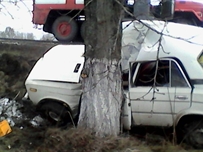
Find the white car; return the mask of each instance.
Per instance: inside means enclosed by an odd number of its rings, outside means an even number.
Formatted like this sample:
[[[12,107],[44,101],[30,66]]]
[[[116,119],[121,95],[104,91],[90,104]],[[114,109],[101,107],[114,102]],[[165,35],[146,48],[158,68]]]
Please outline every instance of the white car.
[[[203,32],[203,28],[192,26],[173,23],[168,23],[156,21],[145,21],[142,23],[136,21],[129,25],[130,22],[123,23],[123,26],[129,26],[123,30],[122,45],[122,57],[121,66],[123,71],[123,75],[128,78],[122,80],[128,82],[124,89],[124,96],[121,119],[123,126],[126,130],[130,130],[134,126],[176,127],[177,135],[179,139],[184,140],[189,144],[197,148],[203,148],[203,100]],[[37,62],[26,81],[26,88],[30,99],[35,103],[42,114],[55,123],[62,125],[77,115],[80,98],[82,93],[80,79],[80,74],[85,60],[83,54],[85,50],[83,45],[60,45],[54,47],[50,50]],[[143,26],[144,23],[149,26]]]
[[[57,45],[52,48],[45,53],[44,56],[39,59],[36,63],[25,82],[27,93],[27,97],[36,105],[37,109],[43,117],[49,118],[47,119],[59,126],[68,123],[66,122],[72,120],[77,117],[78,111],[78,107],[82,91],[81,88],[81,83],[79,83],[80,74],[84,64],[84,56],[83,58],[84,50],[84,45]]]

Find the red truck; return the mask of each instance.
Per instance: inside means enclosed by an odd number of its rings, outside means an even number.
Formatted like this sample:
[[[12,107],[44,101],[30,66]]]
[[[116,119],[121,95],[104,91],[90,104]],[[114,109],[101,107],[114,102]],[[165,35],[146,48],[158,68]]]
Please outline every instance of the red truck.
[[[189,24],[199,26],[203,26],[203,0],[175,0],[174,15],[173,19],[172,21],[180,23]]]
[[[44,0],[33,0],[33,17],[32,21],[34,24],[43,25],[43,31],[50,33],[54,35],[56,39],[62,42],[67,42],[73,40],[79,34],[79,30],[82,22],[84,19],[84,10],[83,12],[84,4],[84,0],[48,0],[50,1]]]
[[[150,7],[151,14],[157,18],[166,20],[178,23],[180,23],[192,25],[203,27],[203,0],[163,0],[163,2],[171,1],[173,4],[173,15],[166,19],[167,18],[163,18],[161,14],[163,10],[161,10],[161,7],[163,3],[161,1],[160,3]],[[158,0],[160,1],[162,0]],[[175,2],[172,2],[173,1]]]
[[[44,0],[33,0],[33,18],[32,20],[34,24],[43,25],[43,31],[50,33],[52,33],[58,41],[62,42],[66,42],[71,41],[78,37],[83,31],[82,24],[85,19],[84,14],[84,0],[48,0],[50,1]],[[202,0],[175,0],[174,13],[174,17],[172,21],[177,22],[190,24],[194,25],[201,26],[203,22],[203,4]],[[145,4],[146,8],[147,7],[149,6]],[[136,11],[131,10],[134,12]],[[131,7],[132,9],[132,4]]]

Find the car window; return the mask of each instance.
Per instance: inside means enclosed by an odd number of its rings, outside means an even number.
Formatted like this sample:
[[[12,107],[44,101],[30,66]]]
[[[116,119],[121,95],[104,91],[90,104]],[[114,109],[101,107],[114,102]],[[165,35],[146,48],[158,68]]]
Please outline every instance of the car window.
[[[170,73],[169,66],[169,61],[167,60],[160,60],[158,65],[158,69],[156,79],[156,86],[169,86],[169,77]]]
[[[149,62],[141,63],[139,70],[138,69],[137,77],[135,81],[135,85],[138,86],[152,86],[154,82],[153,79],[154,81],[155,72],[154,72],[156,67],[156,63],[154,60],[153,62]]]
[[[165,60],[164,61],[160,61],[158,62],[158,66],[157,68],[157,63],[156,61],[152,61],[141,63],[140,67],[138,71],[136,80],[135,81],[135,85],[138,86],[153,86],[153,85],[155,81],[156,86],[168,86],[169,84],[169,61]],[[156,73],[156,69],[158,69],[157,71]],[[155,78],[156,76],[156,80]]]
[[[156,86],[163,87],[189,87],[189,86],[185,77],[181,69],[175,61],[171,60],[161,60],[157,62],[155,61],[144,62],[140,64],[137,74],[137,76],[134,82],[134,86],[152,86],[155,84]],[[158,62],[158,67],[157,65]],[[157,68],[157,73],[156,71]]]
[[[186,80],[183,75],[183,74],[178,67],[176,63],[172,61],[171,66],[171,86],[174,87],[188,87],[188,84]]]

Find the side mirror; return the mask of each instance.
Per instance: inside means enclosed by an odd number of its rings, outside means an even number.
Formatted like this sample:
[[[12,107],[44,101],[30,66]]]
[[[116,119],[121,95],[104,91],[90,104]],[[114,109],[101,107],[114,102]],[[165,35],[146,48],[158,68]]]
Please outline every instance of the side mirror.
[[[166,20],[172,19],[174,14],[175,0],[163,0],[158,4],[160,5],[155,6],[151,6],[151,10],[150,10],[153,15],[157,18],[161,19]]]

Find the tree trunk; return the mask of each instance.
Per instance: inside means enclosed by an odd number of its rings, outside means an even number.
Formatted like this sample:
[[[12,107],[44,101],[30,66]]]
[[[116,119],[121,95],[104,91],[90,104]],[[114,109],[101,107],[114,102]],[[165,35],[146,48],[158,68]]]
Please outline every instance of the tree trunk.
[[[120,130],[120,117],[122,98],[122,82],[121,78],[122,76],[120,67],[121,49],[121,30],[122,7],[114,0],[85,0],[85,12],[86,20],[84,37],[85,35],[85,41],[86,51],[85,55],[86,59],[85,65],[81,75],[83,76],[82,82],[83,86],[83,92],[78,127],[83,127],[91,129],[95,133],[100,136],[113,135],[118,135]],[[117,0],[119,2],[122,4],[122,0]]]

